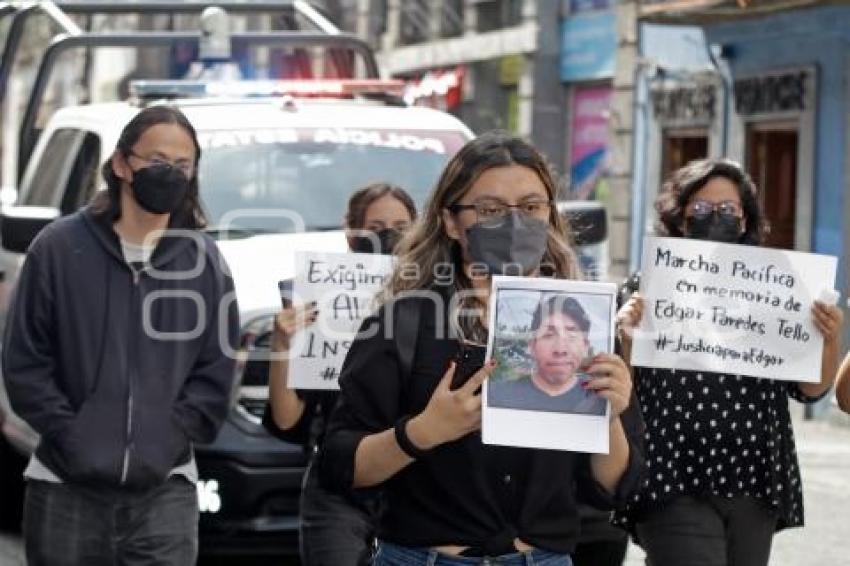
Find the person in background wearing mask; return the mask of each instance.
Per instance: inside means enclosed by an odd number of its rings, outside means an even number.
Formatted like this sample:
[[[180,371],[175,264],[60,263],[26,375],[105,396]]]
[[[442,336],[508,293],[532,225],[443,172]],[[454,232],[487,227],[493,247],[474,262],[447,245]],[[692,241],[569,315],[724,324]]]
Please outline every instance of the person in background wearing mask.
[[[89,206],[46,227],[32,243],[24,264],[4,336],[3,373],[12,406],[40,435],[39,445],[25,472],[27,481],[23,527],[27,563],[33,566],[130,564],[194,565],[197,554],[198,505],[195,484],[197,476],[192,444],[212,442],[227,413],[234,372],[234,360],[224,352],[236,347],[239,329],[233,285],[213,240],[202,232],[191,238],[167,230],[199,230],[206,222],[199,203],[197,173],[200,151],[193,127],[178,109],[156,105],[142,110],[124,127],[113,155],[103,168],[107,189],[97,194]],[[187,293],[200,300],[187,302]],[[224,320],[218,313],[226,304]]]
[[[624,501],[637,484],[644,466],[637,426],[631,427],[640,415],[632,405],[630,372],[620,357],[599,353],[586,370],[594,376],[587,386],[611,403],[610,454],[585,454],[484,445],[478,432],[481,425],[480,387],[495,366],[484,361],[491,275],[507,273],[572,278],[579,272],[554,205],[556,184],[542,156],[527,142],[504,133],[490,131],[467,143],[445,167],[422,219],[400,245],[399,260],[386,288],[379,311],[364,322],[362,333],[354,340],[340,375],[340,399],[329,423],[320,465],[322,480],[338,489],[357,490],[381,487],[385,499],[380,521],[375,566],[458,565],[479,564],[568,566],[579,528],[576,493],[607,508]],[[404,369],[402,353],[389,319],[420,326],[409,373]],[[439,277],[446,270],[455,276]]]
[[[839,308],[816,302],[812,310],[813,323],[824,337],[823,366],[819,383],[798,383],[675,369],[634,368],[635,386],[647,428],[647,459],[651,468],[641,489],[618,519],[634,530],[652,566],[704,565],[709,566],[767,566],[774,532],[803,524],[802,489],[788,404],[789,397],[804,403],[816,402],[829,391],[837,369],[843,314]],[[756,186],[738,164],[724,159],[697,160],[676,171],[663,187],[654,206],[659,214],[658,235],[760,246],[763,234],[763,215],[757,200]],[[635,292],[618,314],[623,351],[630,352],[632,331],[640,322],[644,306],[641,297]]]
[[[326,421],[337,400],[338,391],[298,391],[287,387],[288,365],[286,359],[291,338],[297,331],[314,322],[317,315],[315,305],[285,307],[277,317],[272,339],[272,351],[278,355],[271,361],[269,372],[270,399],[264,418],[264,425],[272,434],[286,441],[304,445],[311,456],[301,495],[300,547],[301,561],[306,566],[357,566],[368,563],[372,553],[379,500],[373,493],[345,497],[325,489],[320,485],[315,457],[321,448]],[[345,218],[345,225],[350,249],[354,252],[391,254],[416,217],[415,204],[409,195],[399,187],[383,183],[376,183],[356,191],[350,198]]]
[[[415,203],[405,190],[397,186],[385,183],[374,183],[356,191],[349,200],[345,217],[345,224],[350,250],[357,253],[371,253],[392,254],[403,236],[408,230],[416,219]],[[377,244],[380,249],[374,249]]]

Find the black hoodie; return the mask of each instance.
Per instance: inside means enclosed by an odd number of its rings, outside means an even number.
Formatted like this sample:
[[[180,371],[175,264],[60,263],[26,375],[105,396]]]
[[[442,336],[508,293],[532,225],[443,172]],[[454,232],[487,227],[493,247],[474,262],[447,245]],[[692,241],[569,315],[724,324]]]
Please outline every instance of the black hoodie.
[[[181,237],[162,237],[147,267],[135,272],[125,261],[118,236],[109,221],[86,209],[48,225],[33,242],[23,265],[4,332],[3,373],[12,408],[42,436],[36,452],[40,461],[66,482],[103,485],[134,490],[149,488],[165,481],[171,469],[189,460],[192,443],[211,443],[226,415],[234,376],[233,351],[238,341],[239,325],[232,278],[212,238],[199,231],[184,231]],[[174,217],[169,228],[180,228],[180,222]]]

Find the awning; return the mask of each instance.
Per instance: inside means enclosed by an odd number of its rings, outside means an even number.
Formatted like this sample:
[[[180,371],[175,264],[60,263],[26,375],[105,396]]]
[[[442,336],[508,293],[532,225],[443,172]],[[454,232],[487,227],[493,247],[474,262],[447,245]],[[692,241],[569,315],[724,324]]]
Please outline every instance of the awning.
[[[850,0],[641,0],[638,17],[643,21],[658,23],[700,25],[763,17],[772,13],[833,5],[850,5]]]

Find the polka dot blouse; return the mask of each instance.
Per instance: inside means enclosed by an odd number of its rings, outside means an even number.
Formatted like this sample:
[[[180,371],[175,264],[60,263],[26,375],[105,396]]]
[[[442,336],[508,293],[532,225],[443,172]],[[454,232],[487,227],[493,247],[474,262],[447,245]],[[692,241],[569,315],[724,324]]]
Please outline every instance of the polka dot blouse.
[[[713,373],[645,368],[635,368],[635,386],[646,424],[646,444],[648,471],[643,484],[624,511],[616,516],[615,521],[629,527],[646,511],[658,508],[679,495],[714,495],[724,497],[749,496],[761,501],[778,511],[778,529],[803,525],[802,491],[793,431],[788,405],[789,396],[803,402],[816,401],[803,394],[795,383]]]

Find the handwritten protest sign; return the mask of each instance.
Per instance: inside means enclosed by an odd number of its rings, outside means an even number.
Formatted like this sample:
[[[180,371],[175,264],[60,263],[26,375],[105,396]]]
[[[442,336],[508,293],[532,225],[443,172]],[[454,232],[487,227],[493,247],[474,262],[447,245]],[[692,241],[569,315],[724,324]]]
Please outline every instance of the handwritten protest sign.
[[[378,254],[341,254],[296,252],[296,275],[293,288],[295,304],[316,301],[319,313],[316,322],[294,337],[292,347],[292,357],[289,363],[288,384],[290,388],[303,389],[338,389],[339,371],[352,341],[364,318],[373,312],[375,295],[380,290],[392,269],[392,256]]]
[[[645,299],[642,323],[635,333],[631,361],[633,366],[702,370],[781,380],[817,382],[820,378],[823,338],[813,324],[811,310],[813,302],[825,290],[833,289],[837,265],[837,258],[821,255],[687,239],[650,237],[645,239],[642,266],[641,292]]]

